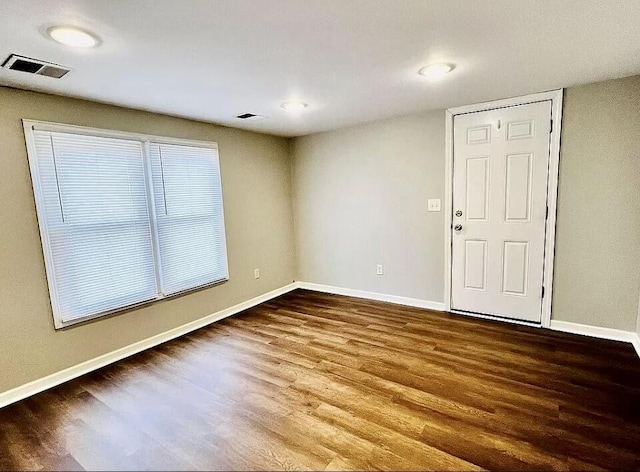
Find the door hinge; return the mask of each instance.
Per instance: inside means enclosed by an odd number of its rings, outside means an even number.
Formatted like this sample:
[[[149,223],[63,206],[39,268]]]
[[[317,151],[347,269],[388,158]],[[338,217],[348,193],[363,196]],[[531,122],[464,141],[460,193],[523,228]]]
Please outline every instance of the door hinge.
[[[545,220],[547,220],[549,215],[549,208],[547,204],[546,209],[545,216]]]
[[[545,292],[545,288],[543,285],[542,288],[541,298],[544,298]]]
[[[550,122],[550,133],[554,132],[553,131],[553,120],[551,117]]]

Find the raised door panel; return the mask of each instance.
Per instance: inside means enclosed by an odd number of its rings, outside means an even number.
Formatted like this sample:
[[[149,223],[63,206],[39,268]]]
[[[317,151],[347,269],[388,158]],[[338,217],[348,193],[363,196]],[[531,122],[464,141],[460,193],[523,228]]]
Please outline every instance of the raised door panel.
[[[527,286],[529,258],[529,243],[525,241],[505,241],[503,245],[502,285],[502,292],[506,294],[522,296],[527,296]]]
[[[465,174],[466,178],[466,220],[476,220],[485,221],[488,219],[489,203],[489,156],[469,158],[466,161],[466,170]]]
[[[520,153],[506,155],[505,190],[505,222],[524,222],[530,220],[531,210],[532,171],[533,153]]]
[[[487,252],[487,242],[482,240],[466,240],[465,245],[464,272],[464,285],[466,289],[481,290],[486,290]]]

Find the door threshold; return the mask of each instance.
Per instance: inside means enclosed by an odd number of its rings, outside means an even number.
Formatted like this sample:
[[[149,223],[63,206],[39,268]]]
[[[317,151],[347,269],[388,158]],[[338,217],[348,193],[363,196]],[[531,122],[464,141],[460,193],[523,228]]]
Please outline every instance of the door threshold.
[[[526,326],[539,328],[542,327],[541,322],[520,320],[518,319],[494,315],[490,315],[466,311],[454,309],[453,308],[449,311],[454,314],[457,314],[469,317],[499,321],[507,323],[516,324]]]

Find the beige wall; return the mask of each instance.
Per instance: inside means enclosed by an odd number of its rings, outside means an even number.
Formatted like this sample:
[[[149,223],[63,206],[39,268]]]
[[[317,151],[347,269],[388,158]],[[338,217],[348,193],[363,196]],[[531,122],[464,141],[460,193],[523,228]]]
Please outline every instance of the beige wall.
[[[566,89],[565,93],[560,165],[553,312],[553,318],[571,322],[632,331],[636,328],[640,282],[640,168],[640,76],[636,76]]]
[[[0,88],[0,392],[162,332],[293,282],[294,273],[289,144],[285,139],[197,122],[50,95]],[[230,280],[225,284],[62,331],[54,331],[23,133],[20,118],[27,118],[88,126],[218,142],[221,161],[230,274]],[[253,268],[260,268],[261,279],[253,279]]]
[[[0,392],[165,331],[297,280],[442,302],[444,274],[444,213],[426,212],[428,198],[444,198],[444,111],[437,111],[401,117],[291,140],[139,111],[0,87],[0,364]],[[54,331],[21,122],[24,118],[219,142],[231,280],[226,284],[62,331]],[[640,283],[640,76],[571,88],[566,91],[561,155],[553,319],[633,331],[636,327]],[[375,276],[376,264],[385,264],[385,276]],[[261,268],[261,279],[253,280],[253,268]]]
[[[640,338],[640,301],[639,299],[638,312],[636,323],[636,333]]]
[[[293,162],[294,214],[299,279],[304,281],[429,300],[439,302],[443,300],[444,213],[426,213],[427,198],[444,198],[444,112],[432,112],[376,122],[343,130],[296,138],[293,143]],[[640,280],[640,168],[640,76],[566,89],[560,170],[553,319],[632,331],[636,328]],[[386,275],[375,276],[376,263],[386,264]]]
[[[444,197],[444,175],[445,115],[443,110],[397,118],[295,139],[293,145],[294,216],[299,280],[347,288],[364,290],[437,302],[443,302],[444,278],[444,212],[427,212],[427,199]],[[376,264],[385,264],[385,276],[376,275]]]

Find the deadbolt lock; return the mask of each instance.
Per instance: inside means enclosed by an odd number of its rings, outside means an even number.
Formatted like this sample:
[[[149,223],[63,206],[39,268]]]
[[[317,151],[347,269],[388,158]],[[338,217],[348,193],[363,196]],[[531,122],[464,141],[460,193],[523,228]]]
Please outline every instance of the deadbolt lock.
[[[462,210],[458,210],[455,212],[455,216],[457,217],[461,217],[463,213]]]

